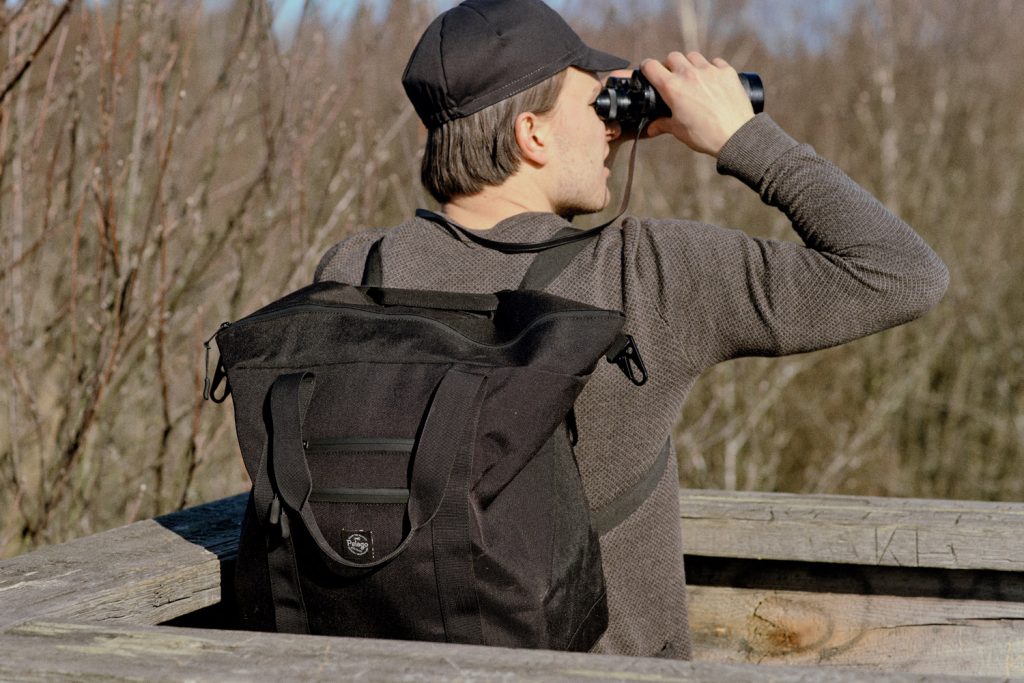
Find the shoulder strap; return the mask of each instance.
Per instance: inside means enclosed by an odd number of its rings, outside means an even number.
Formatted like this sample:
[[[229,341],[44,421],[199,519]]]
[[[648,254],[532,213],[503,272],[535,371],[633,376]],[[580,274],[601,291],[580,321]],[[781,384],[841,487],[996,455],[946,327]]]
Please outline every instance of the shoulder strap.
[[[567,266],[580,251],[586,246],[590,239],[598,235],[592,231],[587,231],[588,235],[572,228],[564,228],[556,234],[552,241],[567,237],[572,237],[572,241],[564,242],[540,252],[535,256],[517,289],[526,290],[544,290]]]
[[[381,237],[372,244],[369,249],[367,255],[361,280],[361,286],[382,287],[382,268],[380,252],[380,247],[383,237]]]
[[[572,260],[586,245],[590,238],[596,237],[599,231],[591,230],[582,232],[571,228],[563,228],[549,243],[555,243],[536,255],[517,289],[542,290],[556,278]],[[380,252],[382,237],[371,245],[368,251],[361,280],[361,287],[382,287],[382,262]]]
[[[591,512],[591,519],[592,525],[598,535],[603,536],[616,527],[635,512],[653,493],[662,479],[672,452],[670,438],[666,440],[659,455],[640,480],[602,507]]]

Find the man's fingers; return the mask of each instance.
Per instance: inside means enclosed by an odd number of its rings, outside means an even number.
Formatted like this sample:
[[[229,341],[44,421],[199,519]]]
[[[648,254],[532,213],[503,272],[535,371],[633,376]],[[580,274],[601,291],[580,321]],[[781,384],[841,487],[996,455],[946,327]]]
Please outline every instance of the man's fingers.
[[[706,68],[712,65],[700,52],[694,51],[687,54],[686,57],[690,64],[697,68]]]
[[[669,69],[674,72],[679,73],[693,67],[693,65],[687,57],[680,52],[675,51],[670,52],[666,60],[666,64]]]
[[[652,121],[646,126],[643,132],[643,138],[651,138],[666,133],[670,132],[668,119],[660,118]]]
[[[654,59],[646,59],[641,64],[641,71],[653,85],[657,88],[665,83],[667,79],[672,73],[666,66]]]
[[[671,118],[656,119],[646,131],[650,137],[668,133],[696,151],[716,156],[728,138],[753,115],[749,100],[743,92],[733,68],[723,59],[719,58],[709,61],[699,52],[691,52],[685,55],[679,52],[671,52],[663,63],[647,59],[642,66],[644,74],[659,92],[673,113]]]

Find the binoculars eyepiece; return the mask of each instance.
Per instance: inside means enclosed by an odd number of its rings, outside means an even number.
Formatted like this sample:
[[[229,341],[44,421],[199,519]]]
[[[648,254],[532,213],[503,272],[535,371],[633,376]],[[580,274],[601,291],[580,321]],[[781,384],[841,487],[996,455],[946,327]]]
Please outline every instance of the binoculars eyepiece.
[[[658,118],[670,116],[671,111],[654,87],[638,69],[628,78],[608,78],[605,87],[599,94],[593,105],[599,117],[607,122],[617,122],[625,129],[636,129],[644,119],[648,122]],[[764,106],[764,86],[759,74],[751,72],[742,72],[738,75],[756,113],[762,113]]]

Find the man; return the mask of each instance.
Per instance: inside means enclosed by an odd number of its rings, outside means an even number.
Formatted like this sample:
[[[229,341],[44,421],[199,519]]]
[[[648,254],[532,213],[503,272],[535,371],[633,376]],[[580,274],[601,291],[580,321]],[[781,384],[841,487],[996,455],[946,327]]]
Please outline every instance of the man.
[[[650,125],[649,136],[670,136],[696,151],[717,157],[718,172],[738,178],[787,215],[804,244],[753,239],[744,233],[684,220],[625,217],[587,244],[545,291],[626,314],[625,330],[636,339],[651,379],[641,388],[626,382],[617,368],[601,363],[576,404],[579,438],[577,458],[591,508],[599,515],[629,498],[637,502],[600,537],[611,622],[596,652],[687,658],[690,652],[677,499],[678,474],[669,438],[687,393],[701,372],[718,362],[746,355],[774,356],[829,347],[911,320],[937,304],[949,280],[945,266],[914,231],[808,146],[798,144],[765,115],[755,116],[734,70],[724,61],[672,52],[664,62],[646,60],[641,68],[674,113]],[[591,106],[601,86],[596,73],[626,68],[628,62],[588,48],[554,11],[538,0],[468,0],[433,21],[410,58],[402,83],[428,131],[422,181],[442,205],[442,214],[423,212],[394,229],[357,234],[328,251],[315,277],[358,283],[369,246],[379,238],[385,286],[485,292],[517,287],[534,255],[506,254],[479,244],[475,236],[507,243],[540,243],[569,226],[571,216],[599,211],[609,203],[607,158],[619,131],[602,123]]]

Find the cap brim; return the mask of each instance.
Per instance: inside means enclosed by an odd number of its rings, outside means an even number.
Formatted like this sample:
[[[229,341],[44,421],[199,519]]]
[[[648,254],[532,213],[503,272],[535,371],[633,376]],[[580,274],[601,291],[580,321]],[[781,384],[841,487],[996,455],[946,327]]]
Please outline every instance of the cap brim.
[[[572,65],[587,71],[603,72],[629,68],[630,63],[629,61],[605,52],[588,47],[587,51],[577,60]]]

